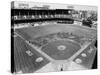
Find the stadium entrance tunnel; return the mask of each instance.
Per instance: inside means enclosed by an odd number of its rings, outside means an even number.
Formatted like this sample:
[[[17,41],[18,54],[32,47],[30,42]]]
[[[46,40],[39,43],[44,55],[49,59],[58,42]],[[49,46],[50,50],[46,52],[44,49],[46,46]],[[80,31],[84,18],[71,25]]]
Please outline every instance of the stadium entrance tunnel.
[[[69,40],[56,40],[58,41],[53,41],[44,46],[43,46],[41,50],[47,54],[48,55],[52,57],[53,59],[58,60],[65,60],[69,58],[74,54],[81,48],[79,44]]]

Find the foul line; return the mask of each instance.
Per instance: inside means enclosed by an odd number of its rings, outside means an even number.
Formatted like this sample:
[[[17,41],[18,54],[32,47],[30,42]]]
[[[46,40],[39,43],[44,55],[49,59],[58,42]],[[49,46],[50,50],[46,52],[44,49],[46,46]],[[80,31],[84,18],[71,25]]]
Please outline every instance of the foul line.
[[[55,60],[42,51],[40,48],[38,48],[32,44],[29,43],[29,41],[25,40],[23,37],[17,33],[15,32],[18,36],[24,40],[26,41],[25,42],[29,45],[35,50],[45,57],[49,60],[51,61],[55,61]]]
[[[93,40],[93,41],[89,43],[82,48],[72,56],[67,60],[69,60],[73,61],[76,57],[88,47],[96,40]]]

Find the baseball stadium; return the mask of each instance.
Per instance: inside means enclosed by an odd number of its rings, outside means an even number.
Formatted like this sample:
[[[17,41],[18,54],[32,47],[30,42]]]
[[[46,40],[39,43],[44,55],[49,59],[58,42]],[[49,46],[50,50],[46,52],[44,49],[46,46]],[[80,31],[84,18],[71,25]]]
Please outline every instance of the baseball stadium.
[[[95,67],[93,66],[96,60],[97,46],[96,47],[97,41],[97,30],[98,29],[94,28],[94,24],[87,23],[87,22],[84,24],[82,23],[83,21],[72,17],[72,13],[70,12],[75,11],[71,9],[61,10],[63,9],[55,10],[49,9],[45,7],[45,9],[38,7],[38,9],[34,9],[36,10],[30,9],[30,10],[25,8],[23,9],[13,8],[11,9],[12,15],[11,14],[12,20],[11,18],[12,36],[11,34],[12,40],[12,46],[13,48],[11,49],[12,59],[11,58],[12,64],[11,62],[12,66],[12,72],[19,73],[28,73],[51,72],[66,71],[73,70],[85,70],[92,69],[96,68],[96,64]],[[80,24],[74,24],[75,21],[81,22],[81,26]],[[34,18],[32,17],[34,14]]]

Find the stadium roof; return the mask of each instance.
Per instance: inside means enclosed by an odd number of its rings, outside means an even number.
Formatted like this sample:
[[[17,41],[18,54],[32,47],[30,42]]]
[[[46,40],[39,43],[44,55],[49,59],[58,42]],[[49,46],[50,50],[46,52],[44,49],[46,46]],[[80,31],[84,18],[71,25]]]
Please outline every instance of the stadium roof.
[[[75,5],[67,4],[63,4],[49,3],[45,3],[35,2],[21,1],[15,1],[14,4],[15,9],[16,8],[25,7],[30,9],[31,8],[35,7],[36,6],[41,7],[46,6],[50,8],[51,9],[69,9],[82,10],[88,10],[97,11],[97,6],[93,6],[81,5]]]

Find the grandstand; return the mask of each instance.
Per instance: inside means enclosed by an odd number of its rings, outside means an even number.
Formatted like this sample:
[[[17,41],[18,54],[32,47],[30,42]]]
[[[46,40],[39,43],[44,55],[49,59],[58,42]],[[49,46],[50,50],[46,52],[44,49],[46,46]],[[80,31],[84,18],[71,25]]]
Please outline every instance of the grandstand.
[[[50,9],[46,10],[48,9],[45,10],[41,9],[43,10],[38,10],[34,9],[36,10],[32,9],[11,9],[12,15],[11,14],[12,27],[14,23],[15,26],[22,23],[27,23],[25,24],[30,23],[35,23],[39,22],[37,23],[41,22],[39,23],[44,22],[56,22],[61,23],[66,22],[64,23],[72,24],[74,20],[72,19],[71,12],[70,13],[68,12],[73,10],[66,9],[68,10],[58,9]]]

